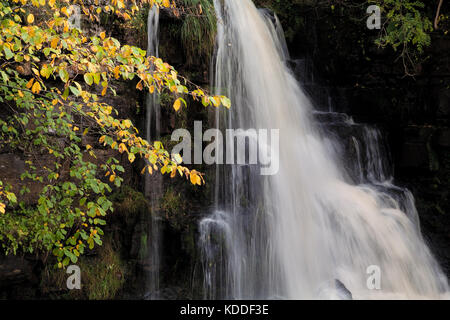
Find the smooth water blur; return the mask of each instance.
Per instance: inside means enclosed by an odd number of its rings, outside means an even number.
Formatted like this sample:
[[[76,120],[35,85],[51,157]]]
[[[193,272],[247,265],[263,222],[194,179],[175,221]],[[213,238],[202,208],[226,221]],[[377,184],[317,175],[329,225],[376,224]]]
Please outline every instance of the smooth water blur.
[[[152,215],[150,231],[150,235],[147,240],[147,245],[149,248],[147,267],[148,268],[147,297],[151,299],[158,299],[160,266],[160,251],[161,239],[159,223],[155,213],[159,207],[159,199],[162,192],[162,179],[161,175],[146,175],[145,177],[145,195],[150,203],[152,211]],[[146,140],[150,142],[160,138],[161,124],[161,113],[159,97],[156,93],[152,94],[148,93],[146,99],[146,122],[145,126]],[[148,42],[147,55],[158,57],[159,37],[159,10],[156,6],[152,6],[149,11],[147,29],[148,27]]]
[[[288,54],[279,22],[265,11],[258,11],[251,0],[215,0],[216,13],[218,17],[217,56],[215,67],[215,87],[219,93],[231,97],[233,105],[230,111],[221,110],[216,113],[217,126],[222,129],[231,128],[280,129],[280,171],[275,176],[261,176],[255,166],[217,165],[215,211],[200,223],[200,243],[202,248],[205,298],[261,299],[347,299],[346,288],[354,299],[441,298],[448,292],[447,280],[422,239],[413,197],[409,191],[392,185],[392,175],[377,129],[355,124],[343,114],[325,113],[322,117],[332,119],[319,121],[325,124],[319,126],[316,113],[286,64]],[[368,290],[366,283],[369,276],[365,270],[372,265],[380,266],[381,273],[381,290]],[[352,134],[346,146],[332,130],[333,120],[360,134]]]

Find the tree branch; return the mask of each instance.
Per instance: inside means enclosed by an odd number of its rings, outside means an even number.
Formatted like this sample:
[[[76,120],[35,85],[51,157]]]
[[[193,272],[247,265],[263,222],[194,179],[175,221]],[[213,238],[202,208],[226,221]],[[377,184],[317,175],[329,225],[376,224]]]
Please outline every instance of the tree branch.
[[[438,6],[434,22],[434,26],[435,30],[439,29],[439,25],[438,27],[439,21],[440,12],[443,2],[443,0],[440,0]]]

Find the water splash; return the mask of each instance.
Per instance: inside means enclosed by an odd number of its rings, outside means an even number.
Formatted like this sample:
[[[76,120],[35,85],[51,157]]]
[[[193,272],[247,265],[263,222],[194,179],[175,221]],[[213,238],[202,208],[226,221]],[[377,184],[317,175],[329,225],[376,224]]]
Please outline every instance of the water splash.
[[[216,118],[218,128],[231,128],[280,129],[280,172],[273,176],[260,176],[258,170],[250,166],[230,166],[218,165],[216,181],[216,210],[201,222],[200,227],[205,277],[204,288],[206,298],[278,298],[293,299],[348,298],[347,290],[355,299],[426,298],[440,298],[449,291],[447,280],[422,239],[412,194],[391,184],[391,171],[386,165],[377,130],[364,127],[363,134],[350,139],[358,154],[356,167],[348,166],[339,154],[343,147],[317,125],[311,104],[288,68],[285,59],[283,39],[267,13],[258,11],[250,0],[214,0],[218,20],[218,43],[214,86],[220,94],[225,94],[233,99],[232,111],[218,111]],[[369,265],[378,265],[381,271],[381,290],[370,290],[366,284],[367,277],[366,270]],[[346,126],[354,126],[353,121],[347,121]]]

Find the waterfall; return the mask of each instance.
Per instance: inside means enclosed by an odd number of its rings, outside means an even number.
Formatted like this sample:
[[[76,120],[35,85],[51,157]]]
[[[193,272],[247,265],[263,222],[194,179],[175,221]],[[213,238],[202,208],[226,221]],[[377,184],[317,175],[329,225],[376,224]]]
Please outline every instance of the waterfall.
[[[441,298],[449,291],[447,280],[422,238],[413,197],[409,191],[392,185],[392,171],[385,160],[387,156],[378,129],[353,123],[345,114],[316,112],[287,65],[288,56],[279,23],[264,12],[258,11],[251,0],[215,0],[218,29],[214,87],[218,93],[229,96],[233,103],[231,110],[218,110],[216,116],[217,128],[268,129],[280,129],[279,155],[280,169],[276,175],[262,176],[256,165],[217,165],[215,210],[201,221],[199,227],[204,276],[204,298],[233,299],[319,299],[345,298],[366,299]],[[371,288],[367,285],[371,266],[376,266],[380,272],[381,289]],[[347,133],[347,141],[341,141],[337,127]]]
[[[159,201],[162,190],[162,179],[161,175],[151,175],[145,174],[145,194],[150,203],[152,212],[150,232],[150,236],[147,238],[148,243],[149,253],[147,258],[148,262],[148,282],[146,288],[147,294],[145,296],[151,299],[158,299],[160,266],[160,246],[161,242],[160,235],[160,223],[157,217],[157,213],[159,209]],[[160,138],[160,112],[160,104],[158,94],[154,93],[152,94],[148,93],[146,99],[146,123],[145,128],[146,136],[146,140],[150,142]],[[152,6],[149,11],[148,16],[148,41],[147,56],[158,56],[159,39],[158,35],[159,23],[159,10],[156,6]]]

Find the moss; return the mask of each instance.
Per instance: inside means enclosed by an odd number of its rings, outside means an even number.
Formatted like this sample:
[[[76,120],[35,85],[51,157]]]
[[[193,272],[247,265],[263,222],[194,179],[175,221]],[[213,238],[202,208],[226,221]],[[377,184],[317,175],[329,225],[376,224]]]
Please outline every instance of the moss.
[[[68,275],[64,270],[55,268],[51,263],[44,270],[41,285],[44,296],[57,299],[80,299],[99,300],[114,299],[122,288],[125,280],[126,268],[124,262],[121,261],[119,253],[114,247],[111,240],[106,240],[102,247],[98,247],[98,253],[94,256],[82,256],[77,264],[80,268],[81,272],[81,289],[67,290],[66,283]]]
[[[139,192],[132,188],[125,185],[109,197],[114,204],[115,211],[119,212],[126,215],[131,215],[135,216],[141,213],[148,212],[149,206],[148,202],[143,193]]]
[[[87,296],[90,299],[96,300],[103,299],[113,299],[121,288],[124,282],[124,278],[125,272],[124,265],[120,259],[118,252],[113,249],[111,244],[107,244],[106,246],[104,245],[98,257],[96,257],[90,261],[87,259],[83,259],[80,264],[80,267],[82,271],[82,283],[84,281],[84,285]]]
[[[183,243],[184,249],[191,257],[195,257],[198,249],[196,243],[196,232],[195,228],[190,228],[187,232],[183,234]]]
[[[187,206],[183,197],[181,193],[176,191],[175,189],[169,186],[166,191],[160,203],[160,208],[162,213],[173,229],[180,230],[187,226],[186,221],[188,217],[186,211]]]
[[[181,38],[186,55],[188,65],[196,65],[196,64],[208,62],[213,52],[217,28],[216,23],[216,17],[212,0],[184,0],[185,7],[190,8],[195,11],[199,11],[198,9],[201,5],[201,14],[188,14],[185,18],[181,30]]]
[[[140,238],[139,258],[141,260],[143,260],[147,258],[149,252],[148,243],[148,235],[145,233],[143,233]]]
[[[146,5],[134,15],[129,23],[130,27],[131,27],[138,31],[145,30],[146,30],[148,17],[149,7],[150,6]]]

